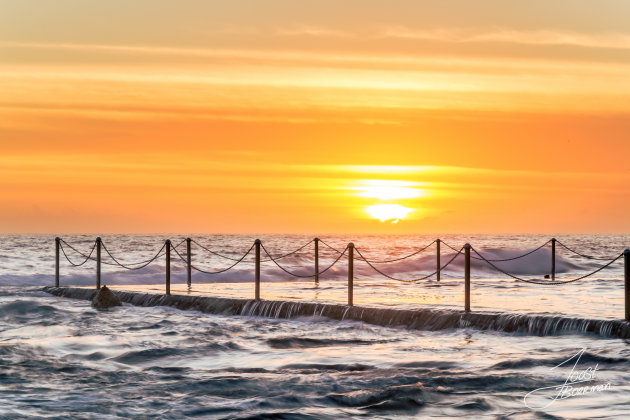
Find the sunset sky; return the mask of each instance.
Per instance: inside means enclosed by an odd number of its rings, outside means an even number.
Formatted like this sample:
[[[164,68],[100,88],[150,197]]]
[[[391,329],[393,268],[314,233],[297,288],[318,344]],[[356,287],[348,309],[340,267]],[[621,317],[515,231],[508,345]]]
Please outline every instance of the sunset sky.
[[[208,233],[630,233],[630,1],[368,1],[170,1],[0,0],[0,232],[59,233],[155,232]]]

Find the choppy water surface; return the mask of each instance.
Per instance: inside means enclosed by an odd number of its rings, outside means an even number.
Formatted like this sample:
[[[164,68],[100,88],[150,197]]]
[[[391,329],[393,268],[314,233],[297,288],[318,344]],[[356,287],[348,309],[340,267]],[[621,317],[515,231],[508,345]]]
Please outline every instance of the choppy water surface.
[[[92,310],[87,301],[58,298],[43,293],[38,286],[54,282],[54,242],[50,236],[4,236],[0,248],[0,416],[11,418],[37,417],[83,417],[87,418],[150,417],[172,418],[183,416],[217,418],[254,417],[303,418],[349,417],[592,418],[626,418],[630,405],[630,348],[627,341],[577,333],[544,337],[461,328],[436,331],[420,331],[311,317],[288,320],[269,318],[213,315],[164,307],[123,307],[104,312]],[[599,319],[617,319],[623,316],[622,263],[590,279],[564,286],[539,286],[515,283],[477,264],[473,266],[473,310],[572,314]],[[356,262],[355,304],[413,307],[424,306],[459,308],[462,302],[461,261],[456,262],[439,285],[433,280],[410,285],[381,279],[360,263]],[[321,278],[318,288],[311,282],[290,282],[287,276],[267,263],[263,270],[263,298],[292,299],[344,302],[346,269],[343,262]],[[214,278],[196,273],[191,293],[252,297],[252,268],[250,259],[247,266]],[[480,236],[444,238],[455,246],[469,241],[479,249],[502,255],[535,248],[549,238],[530,236],[513,238]],[[375,258],[390,258],[408,253],[434,238],[400,237],[350,238]],[[165,263],[160,262],[134,273],[104,267],[103,281],[109,285],[127,284],[126,288],[162,288]],[[117,236],[102,239],[127,262],[149,258],[166,236]],[[593,237],[558,238],[586,254],[605,257],[621,253],[630,238],[621,236]],[[552,398],[564,388],[541,390],[529,395],[529,408],[522,397],[536,389],[562,385],[570,374],[575,358],[557,369],[550,369],[584,350],[573,377],[580,376],[593,392],[566,398]],[[382,267],[401,277],[418,275],[434,267],[435,255],[431,248],[426,255]],[[559,277],[573,278],[602,264],[558,251]],[[252,237],[198,237],[199,241],[234,257],[250,247]],[[524,276],[544,275],[550,256],[544,251],[529,262],[504,264]],[[62,266],[62,284],[94,284],[93,264],[83,270]],[[281,254],[307,241],[310,237],[262,237],[267,248]],[[286,261],[290,269],[305,272],[312,263],[312,248]],[[187,293],[182,265],[174,263],[174,289]],[[204,257],[197,249],[200,267],[220,267],[221,261]],[[87,248],[89,237],[67,237],[68,242]],[[343,248],[347,239],[329,238],[331,245]],[[335,256],[322,250],[321,268]],[[201,284],[212,279],[219,283]]]

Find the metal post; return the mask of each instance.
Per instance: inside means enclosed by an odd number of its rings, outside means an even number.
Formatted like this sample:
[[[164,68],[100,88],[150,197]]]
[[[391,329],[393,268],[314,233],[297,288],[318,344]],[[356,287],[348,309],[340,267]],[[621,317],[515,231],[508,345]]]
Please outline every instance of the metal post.
[[[624,264],[625,286],[625,320],[630,322],[630,249],[626,249],[624,252]]]
[[[556,263],[556,239],[552,237],[551,243],[552,241],[552,252],[551,271],[551,279],[555,281]]]
[[[353,306],[353,263],[354,245],[351,241],[348,245],[348,306]]]
[[[187,258],[187,285],[189,289],[191,286],[191,277],[192,273],[191,266],[191,238],[187,238],[186,240]]]
[[[171,242],[170,240],[166,240],[166,259],[165,263],[166,267],[166,285],[165,283],[166,289],[166,295],[170,295],[170,276],[171,248]]]
[[[315,254],[314,264],[315,266],[315,282],[319,284],[319,238],[315,238],[314,240]]]
[[[436,278],[439,283],[441,276],[441,253],[440,246],[441,240],[438,238],[436,241],[437,248],[436,255],[436,265],[437,263]]]
[[[470,312],[470,252],[471,248],[470,244],[465,244],[464,248],[465,250],[465,312]]]
[[[55,287],[59,287],[60,264],[59,259],[60,261],[60,238],[56,236],[55,241],[56,252],[55,255],[56,266],[55,273]]]
[[[261,243],[260,239],[256,239],[255,242],[255,299],[260,301],[260,249]]]
[[[101,249],[102,241],[100,237],[96,237],[97,265],[96,286],[97,291],[101,288]]]

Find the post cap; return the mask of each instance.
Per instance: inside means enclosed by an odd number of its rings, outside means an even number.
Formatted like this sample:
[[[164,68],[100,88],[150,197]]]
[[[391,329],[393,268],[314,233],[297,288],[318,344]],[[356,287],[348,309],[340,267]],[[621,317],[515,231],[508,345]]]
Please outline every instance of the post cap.
[[[261,240],[260,239],[256,239],[254,243],[258,245],[261,244]]]
[[[440,243],[441,241],[440,237],[439,239],[438,237],[436,240],[437,243]]]
[[[169,245],[171,244],[171,240],[169,239],[168,239],[164,242]]]
[[[354,248],[354,243],[352,242],[351,241],[348,245],[349,248]]]
[[[471,245],[468,243],[467,242],[464,246],[464,248],[471,248]]]
[[[186,239],[187,242],[190,242],[191,240],[190,236],[189,238],[188,236]]]
[[[557,241],[555,237],[551,239],[552,242],[556,242]]]
[[[625,249],[624,251],[624,255],[626,255],[630,254],[630,249]]]
[[[96,240],[97,242],[101,242],[101,240],[102,242],[101,237],[97,237]]]
[[[316,241],[316,242],[320,240],[317,236],[316,238],[315,236],[314,241]]]
[[[55,241],[59,241],[62,239],[60,237],[56,237],[55,240]]]

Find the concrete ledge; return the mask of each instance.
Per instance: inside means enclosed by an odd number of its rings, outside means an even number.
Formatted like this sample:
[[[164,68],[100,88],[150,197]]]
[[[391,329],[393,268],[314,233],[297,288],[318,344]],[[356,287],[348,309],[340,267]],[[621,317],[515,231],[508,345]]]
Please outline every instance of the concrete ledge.
[[[111,290],[124,302],[139,306],[169,306],[184,310],[195,310],[212,314],[267,317],[289,319],[299,317],[319,316],[337,320],[359,321],[380,326],[398,326],[413,329],[434,331],[446,329],[469,328],[541,336],[568,334],[589,334],[612,338],[630,338],[630,323],[622,320],[601,320],[539,315],[474,312],[467,313],[463,311],[422,308],[415,310],[353,306],[308,302],[240,299],[187,295],[169,295]],[[76,299],[91,300],[95,293],[95,289],[63,287],[44,287],[44,291],[56,296]]]

